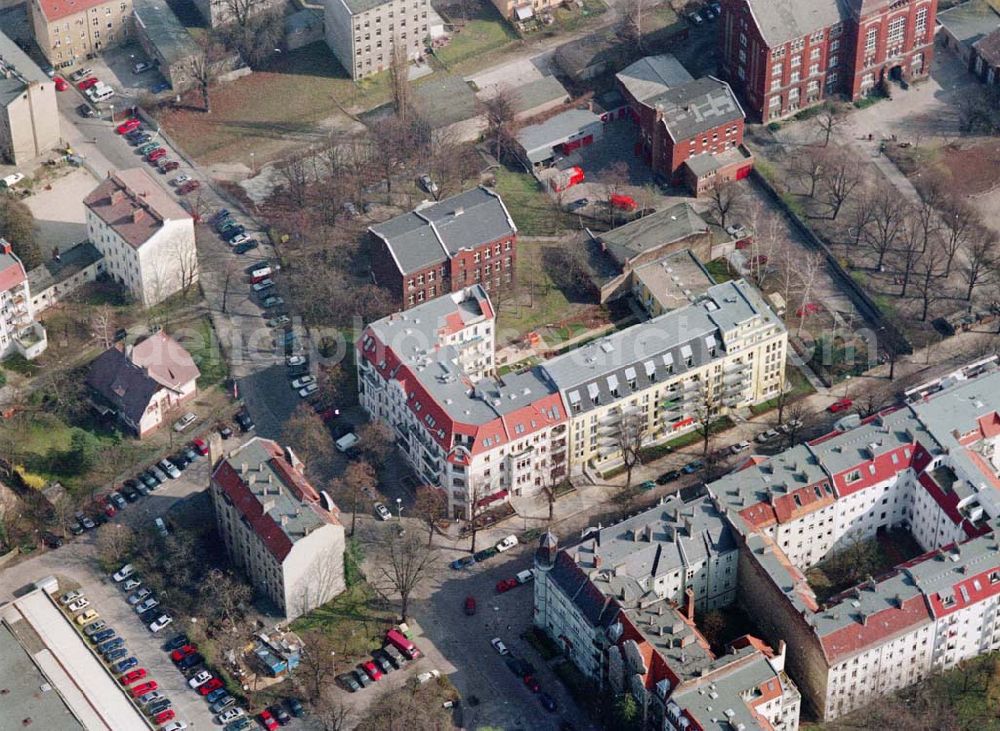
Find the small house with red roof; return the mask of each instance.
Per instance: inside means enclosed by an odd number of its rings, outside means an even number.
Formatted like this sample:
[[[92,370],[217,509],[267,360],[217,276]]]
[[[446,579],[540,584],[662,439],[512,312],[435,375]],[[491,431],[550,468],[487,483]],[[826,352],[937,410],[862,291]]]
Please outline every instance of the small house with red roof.
[[[344,570],[345,533],[338,508],[326,492],[316,490],[305,477],[302,463],[290,448],[260,437],[254,437],[221,460],[213,469],[210,488],[217,525],[228,556],[247,576],[256,589],[267,596],[289,620],[331,600],[345,589]]]

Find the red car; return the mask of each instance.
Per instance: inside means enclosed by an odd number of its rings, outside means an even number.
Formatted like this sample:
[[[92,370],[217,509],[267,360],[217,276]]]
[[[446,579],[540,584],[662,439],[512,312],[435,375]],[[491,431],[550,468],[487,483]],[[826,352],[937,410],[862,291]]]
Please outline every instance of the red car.
[[[157,682],[153,680],[134,686],[130,689],[130,693],[133,698],[137,698],[150,692],[157,690],[158,686]]]
[[[475,615],[476,611],[476,601],[474,597],[470,595],[466,597],[464,604],[464,611],[466,615],[470,616]]]
[[[196,190],[200,187],[200,182],[196,180],[191,180],[186,182],[180,186],[176,189],[177,193],[181,195],[185,195],[192,192]]]
[[[174,663],[178,663],[186,657],[196,652],[197,650],[197,645],[193,644],[187,644],[178,649],[171,652],[171,659]]]
[[[94,86],[98,83],[98,79],[95,77],[88,77],[77,84],[79,90],[83,91],[90,88]]]
[[[210,680],[198,687],[198,691],[202,696],[206,696],[213,691],[225,686],[223,682],[219,677],[214,677]]]
[[[148,162],[153,163],[167,155],[167,152],[165,148],[156,148],[147,154],[146,158]]]
[[[153,718],[154,722],[158,725],[162,725],[167,723],[175,718],[175,712],[171,709],[167,709],[158,714]]]
[[[368,661],[360,665],[362,668],[372,680],[377,681],[382,678],[382,673],[373,661]]]
[[[278,722],[268,710],[263,710],[258,718],[268,731],[275,731],[278,727]]]
[[[751,261],[752,264],[758,266],[763,266],[767,264],[769,257],[765,255],[759,255],[752,258]]]
[[[539,683],[535,677],[529,674],[524,676],[523,680],[526,686],[530,689],[532,693],[539,693],[541,689]]]
[[[513,578],[510,578],[499,581],[496,585],[496,589],[498,593],[504,593],[518,586],[517,580]]]
[[[139,668],[122,675],[118,680],[124,685],[129,685],[146,677],[147,673],[144,668]]]
[[[117,509],[113,505],[109,503],[105,503],[103,507],[103,511],[107,517],[113,517],[117,514]]]
[[[809,302],[800,307],[796,312],[797,316],[802,317],[806,315],[810,315],[815,314],[820,310],[819,306],[815,303]]]
[[[67,90],[69,85],[62,77],[54,77],[55,87],[57,92],[61,92]]]
[[[853,405],[853,401],[848,398],[841,398],[828,407],[828,412],[835,413],[847,410]]]
[[[141,124],[140,120],[133,118],[127,119],[116,127],[116,132],[121,135],[126,134],[137,129]]]
[[[179,162],[172,160],[162,160],[162,158],[159,162],[159,168],[160,172],[165,173],[179,169]]]
[[[207,456],[209,452],[206,442],[202,438],[197,438],[192,441],[192,446],[197,453],[202,456]]]

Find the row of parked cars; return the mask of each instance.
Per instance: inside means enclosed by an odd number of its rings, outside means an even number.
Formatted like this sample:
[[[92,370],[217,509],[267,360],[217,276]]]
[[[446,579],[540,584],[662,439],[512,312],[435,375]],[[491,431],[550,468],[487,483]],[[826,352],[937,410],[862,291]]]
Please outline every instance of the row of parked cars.
[[[460,570],[476,563],[483,562],[496,555],[511,549],[518,545],[518,540],[516,536],[512,534],[507,536],[493,546],[477,552],[471,556],[466,556],[455,560],[451,562],[450,567],[454,570]]]
[[[163,174],[175,171],[180,167],[179,161],[168,159],[168,150],[157,139],[159,132],[152,133],[144,128],[140,120],[134,117],[128,117],[116,127],[116,132],[124,137],[149,164],[154,166]],[[170,181],[175,188],[175,192],[180,195],[186,195],[200,188],[200,182],[185,174],[179,174]]]
[[[391,629],[387,631],[383,647],[372,652],[372,659],[362,662],[352,671],[338,676],[337,680],[341,686],[353,693],[368,687],[394,670],[403,669],[410,661],[418,659],[422,654],[400,629]]]
[[[236,254],[243,254],[258,247],[260,243],[248,233],[245,225],[237,219],[233,215],[228,209],[223,208],[218,211],[209,219],[209,223],[220,236],[232,249]]]
[[[245,709],[237,704],[237,700],[226,690],[224,681],[205,667],[205,658],[198,650],[198,646],[190,641],[186,634],[179,634],[166,643],[164,648],[170,655],[170,659],[185,677],[190,688],[197,691],[209,705],[209,709],[216,721],[224,727],[225,731],[245,731],[254,725]],[[287,700],[288,710],[279,704],[272,705],[258,715],[258,719],[262,725],[270,731],[291,722],[292,716],[301,717],[305,715],[305,709],[298,699],[292,698]]]
[[[504,660],[509,669],[516,675],[521,678],[528,689],[537,696],[542,706],[549,712],[556,712],[558,707],[556,699],[546,692],[542,691],[541,686],[535,675],[535,669],[530,663],[513,655],[500,637],[495,637],[490,642],[493,648]]]

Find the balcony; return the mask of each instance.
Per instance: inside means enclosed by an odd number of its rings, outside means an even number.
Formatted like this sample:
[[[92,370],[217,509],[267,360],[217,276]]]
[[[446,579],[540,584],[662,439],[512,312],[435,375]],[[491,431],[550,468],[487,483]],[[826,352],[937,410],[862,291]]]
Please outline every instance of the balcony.
[[[567,439],[563,437],[552,442],[552,454],[554,455],[560,453],[565,452],[567,448]]]

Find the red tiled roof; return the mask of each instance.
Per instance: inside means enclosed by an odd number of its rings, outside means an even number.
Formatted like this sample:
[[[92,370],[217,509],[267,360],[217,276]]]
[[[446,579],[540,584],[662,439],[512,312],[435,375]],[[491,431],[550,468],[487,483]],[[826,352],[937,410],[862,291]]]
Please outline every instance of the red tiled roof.
[[[783,523],[789,522],[809,513],[826,507],[833,504],[836,498],[832,492],[824,490],[823,485],[828,481],[824,481],[803,487],[790,493],[777,497],[774,501],[774,512],[778,522]]]
[[[46,20],[51,21],[57,20],[86,11],[103,4],[105,0],[38,0],[38,5],[41,9]]]
[[[927,598],[931,606],[931,612],[934,617],[941,617],[955,612],[994,596],[1000,594],[1000,582],[994,583],[990,581],[990,574],[997,571],[1000,567],[994,566],[985,571],[957,582],[953,586],[954,603],[946,607],[943,603],[939,592],[929,594]]]
[[[1000,435],[1000,413],[996,411],[982,416],[978,419],[978,423],[982,438],[993,438]]]
[[[834,665],[844,658],[881,643],[890,637],[898,635],[925,622],[929,622],[932,618],[922,595],[919,594],[903,601],[901,607],[890,607],[867,617],[863,623],[854,622],[820,638],[829,665]]]
[[[162,228],[164,221],[191,219],[191,215],[169,197],[159,184],[142,168],[121,171],[111,174],[93,191],[84,200],[84,205],[133,247],[138,248],[152,237]]]
[[[774,508],[770,503],[764,502],[759,502],[744,509],[738,514],[748,523],[758,529],[764,528],[775,524],[778,520]]]
[[[911,467],[911,461],[915,452],[915,444],[910,444],[879,454],[872,460],[866,460],[859,463],[834,475],[833,480],[838,495],[842,497],[853,494],[868,487],[879,484],[902,471]],[[849,484],[846,480],[846,476],[855,470],[860,470],[860,479]],[[892,460],[893,454],[898,458],[896,464]],[[873,464],[875,468],[873,475],[870,468]],[[908,449],[909,458],[905,453]]]
[[[4,240],[0,239],[0,282],[0,292],[5,292],[23,283],[27,279],[24,267],[18,258],[12,253],[12,249],[10,244]]]

